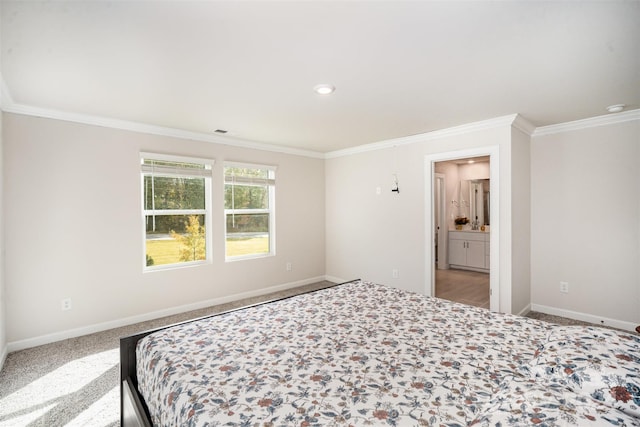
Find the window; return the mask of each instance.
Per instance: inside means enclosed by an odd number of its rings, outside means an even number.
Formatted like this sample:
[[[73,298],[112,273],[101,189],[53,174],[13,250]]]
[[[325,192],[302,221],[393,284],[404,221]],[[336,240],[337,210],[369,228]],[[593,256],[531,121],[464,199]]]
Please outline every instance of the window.
[[[275,241],[274,237],[275,221],[274,207],[275,195],[275,167],[235,163],[225,163],[224,171],[225,191],[226,249],[226,260],[253,258],[275,254]]]
[[[205,160],[155,154],[141,153],[142,203],[143,209],[145,249],[144,268],[148,270],[203,263],[211,260],[211,232],[210,221],[212,160]]]

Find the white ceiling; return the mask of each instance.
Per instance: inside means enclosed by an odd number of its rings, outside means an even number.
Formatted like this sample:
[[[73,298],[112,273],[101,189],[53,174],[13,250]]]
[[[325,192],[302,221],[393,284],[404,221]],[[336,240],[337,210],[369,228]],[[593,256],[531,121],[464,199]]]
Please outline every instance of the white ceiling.
[[[640,1],[514,1],[510,2],[412,1],[307,1],[303,2],[239,1],[129,1],[43,2],[1,0],[1,72],[13,104],[211,134],[216,129],[226,129],[236,138],[323,153],[517,113],[537,127],[603,115],[607,105],[624,103],[631,109],[640,108]],[[333,95],[321,97],[311,90],[317,83],[332,83],[337,89]]]

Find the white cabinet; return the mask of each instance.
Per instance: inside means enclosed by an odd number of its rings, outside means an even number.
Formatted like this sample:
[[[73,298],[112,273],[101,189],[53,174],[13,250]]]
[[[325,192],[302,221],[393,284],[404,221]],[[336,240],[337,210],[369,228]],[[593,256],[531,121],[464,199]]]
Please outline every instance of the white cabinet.
[[[449,231],[449,263],[452,268],[466,269],[478,271],[488,272],[489,268],[489,238],[490,236],[488,232],[465,231]]]

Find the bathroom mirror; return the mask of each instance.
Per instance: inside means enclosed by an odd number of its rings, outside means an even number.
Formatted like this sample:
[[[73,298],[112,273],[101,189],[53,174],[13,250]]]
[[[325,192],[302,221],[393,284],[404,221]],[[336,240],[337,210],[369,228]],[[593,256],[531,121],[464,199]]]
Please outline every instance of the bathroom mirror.
[[[490,179],[473,179],[467,181],[461,185],[461,190],[463,188],[468,189],[467,198],[469,205],[469,221],[472,222],[477,218],[478,222],[478,226],[486,225],[490,225]]]

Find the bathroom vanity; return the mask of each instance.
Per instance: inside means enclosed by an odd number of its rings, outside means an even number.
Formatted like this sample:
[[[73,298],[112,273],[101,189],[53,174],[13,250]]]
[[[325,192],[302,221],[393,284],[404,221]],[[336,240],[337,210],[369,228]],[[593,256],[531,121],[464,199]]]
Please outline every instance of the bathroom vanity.
[[[449,238],[449,260],[450,268],[476,271],[489,273],[490,265],[490,233],[482,231],[470,230],[461,231],[451,230],[448,232]]]

